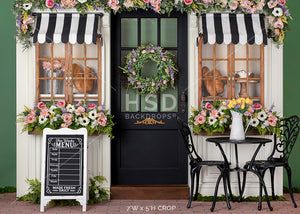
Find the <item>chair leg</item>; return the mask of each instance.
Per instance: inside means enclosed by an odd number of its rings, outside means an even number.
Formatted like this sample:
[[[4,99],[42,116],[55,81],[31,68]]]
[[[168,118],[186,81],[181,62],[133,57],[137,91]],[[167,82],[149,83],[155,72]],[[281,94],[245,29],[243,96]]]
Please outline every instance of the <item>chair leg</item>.
[[[233,200],[233,196],[231,186],[230,177],[230,173],[229,168],[227,172],[226,171],[227,182],[229,194],[230,200]]]
[[[269,170],[270,170],[271,180],[271,184],[272,196],[273,200],[275,200],[275,196],[274,185],[274,181],[275,167],[270,167]]]
[[[189,200],[187,206],[187,208],[190,208],[191,206],[192,201],[193,197],[194,189],[194,183],[196,171],[196,169],[191,168],[190,177],[191,175],[191,187],[190,191]]]
[[[198,193],[199,188],[199,184],[200,174],[201,168],[200,166],[196,173],[196,187],[195,196],[194,194],[193,200],[197,200],[199,192]]]
[[[251,171],[258,176],[260,184],[263,187],[267,202],[268,207],[271,212],[273,209],[270,203],[270,201],[268,195],[267,190],[264,180],[263,181],[263,176],[266,170],[265,168],[263,172],[262,170],[261,173],[259,173],[256,171]],[[260,202],[258,206],[258,208],[260,211],[262,206],[261,202]],[[261,196],[262,198],[262,193],[260,196],[260,201],[262,201]]]
[[[220,183],[221,178],[224,176],[222,171],[218,178],[216,183],[214,195],[213,200],[212,206],[210,210],[212,211],[210,212],[213,212],[216,204],[217,196],[218,192],[218,188]]]
[[[227,172],[224,172],[223,176],[223,180],[224,192],[226,200],[228,210],[229,209],[231,209],[231,207],[228,194],[227,189],[227,182],[228,182],[227,178],[228,180],[227,176]]]
[[[258,210],[261,210],[262,208],[262,190],[263,186],[262,182],[259,182],[259,197]],[[266,170],[262,170],[260,173],[262,179],[264,179],[265,171]]]
[[[247,171],[243,171],[243,175],[242,188],[242,195],[245,194],[244,193],[246,182]],[[242,196],[241,197],[240,195],[238,201],[241,202],[242,200]]]
[[[288,176],[288,178],[289,192],[292,202],[294,206],[294,208],[297,208],[297,204],[296,203],[293,195],[292,184],[291,175],[292,177],[292,172],[290,167],[288,164],[283,167],[287,170],[286,171]]]

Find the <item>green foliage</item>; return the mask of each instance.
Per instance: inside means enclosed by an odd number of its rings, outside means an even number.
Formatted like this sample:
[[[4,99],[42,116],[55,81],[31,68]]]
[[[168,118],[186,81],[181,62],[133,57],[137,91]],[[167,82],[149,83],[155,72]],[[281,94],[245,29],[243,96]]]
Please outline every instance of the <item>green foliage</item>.
[[[11,193],[16,192],[16,187],[10,186],[6,186],[4,187],[0,187],[0,193]]]
[[[110,195],[109,191],[103,188],[102,186],[104,181],[106,181],[105,177],[101,176],[96,176],[92,178],[90,178],[89,195],[89,199],[88,204],[95,204],[109,199],[109,195]],[[33,203],[38,204],[40,203],[41,187],[41,183],[39,180],[35,179],[27,179],[26,181],[29,185],[28,193],[18,198],[18,200],[23,201],[28,201]],[[52,200],[49,205],[50,207],[57,206],[72,206],[79,205],[79,202],[75,200]]]

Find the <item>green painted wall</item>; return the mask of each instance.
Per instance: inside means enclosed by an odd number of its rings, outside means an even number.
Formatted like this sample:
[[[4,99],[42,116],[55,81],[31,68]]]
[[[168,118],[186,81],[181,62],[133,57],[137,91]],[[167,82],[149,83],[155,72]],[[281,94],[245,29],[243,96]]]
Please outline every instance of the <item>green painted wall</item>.
[[[15,98],[16,89],[15,75],[15,39],[14,35],[15,29],[15,23],[14,18],[11,12],[11,6],[14,0],[6,0],[1,2],[0,13],[0,45],[0,58],[1,62],[0,79],[0,84],[1,98],[0,110],[1,114],[0,125],[0,136],[1,140],[0,145],[0,172],[2,172],[0,176],[0,186],[15,185],[16,175],[16,148],[15,127],[16,103]],[[300,52],[300,11],[299,2],[296,0],[289,0],[289,6],[294,19],[291,25],[291,32],[288,33],[287,39],[284,51],[284,114],[289,115],[296,114],[300,115],[300,101],[299,97],[300,87]],[[293,178],[295,186],[300,188],[300,171],[298,167],[300,163],[300,138],[298,143],[295,147],[291,159],[291,165],[293,169]]]
[[[295,114],[300,115],[300,99],[299,95],[300,91],[300,52],[300,11],[299,0],[289,0],[288,2],[291,14],[293,15],[293,20],[290,31],[287,36],[287,38],[284,50],[284,115],[291,115]],[[300,172],[299,168],[300,160],[300,136],[296,145],[290,158],[290,163],[293,171],[293,182],[295,187],[300,188]],[[285,187],[287,183],[285,178]]]
[[[16,147],[15,126],[16,104],[16,80],[15,51],[15,21],[11,11],[13,0],[5,0],[1,1],[0,12],[0,60],[1,64],[0,71],[0,89],[1,93],[0,110],[1,114],[0,121],[0,166],[0,187],[5,186],[16,186]]]

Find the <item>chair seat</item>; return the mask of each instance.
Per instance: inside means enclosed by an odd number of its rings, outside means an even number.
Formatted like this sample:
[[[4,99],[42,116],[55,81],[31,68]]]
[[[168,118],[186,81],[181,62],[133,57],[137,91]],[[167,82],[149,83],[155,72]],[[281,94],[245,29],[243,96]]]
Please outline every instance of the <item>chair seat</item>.
[[[201,165],[214,166],[221,165],[225,165],[225,162],[224,161],[220,161],[206,160],[207,161],[202,161],[199,163],[197,164]]]
[[[255,160],[253,163],[254,166],[263,167],[273,167],[284,166],[285,164],[285,162],[280,158],[273,158],[269,160]],[[250,161],[249,161],[245,163],[247,164],[245,165],[250,165]]]

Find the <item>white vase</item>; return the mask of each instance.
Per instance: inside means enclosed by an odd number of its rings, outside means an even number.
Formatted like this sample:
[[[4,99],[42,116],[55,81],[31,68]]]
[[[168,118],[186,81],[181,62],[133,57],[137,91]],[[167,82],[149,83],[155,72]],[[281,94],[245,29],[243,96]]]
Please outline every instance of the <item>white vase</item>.
[[[232,121],[230,136],[230,140],[245,140],[245,134],[243,124],[243,114],[232,110],[231,109]]]

